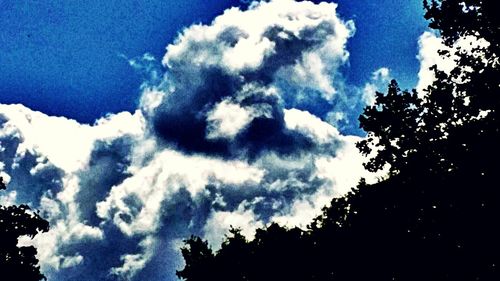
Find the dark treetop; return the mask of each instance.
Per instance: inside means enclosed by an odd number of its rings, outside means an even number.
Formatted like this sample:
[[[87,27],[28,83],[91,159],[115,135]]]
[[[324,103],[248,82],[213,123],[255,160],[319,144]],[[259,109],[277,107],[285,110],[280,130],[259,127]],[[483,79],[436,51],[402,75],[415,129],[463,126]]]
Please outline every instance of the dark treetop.
[[[376,105],[365,109],[360,118],[360,125],[368,134],[366,139],[357,144],[362,153],[371,157],[364,166],[370,171],[377,171],[390,164],[388,175],[375,184],[369,185],[363,180],[346,196],[333,199],[330,206],[323,209],[323,213],[312,222],[307,230],[289,229],[273,224],[266,228],[258,230],[254,239],[248,242],[237,230],[232,230],[217,252],[213,252],[207,243],[196,237],[187,238],[182,251],[186,264],[176,275],[186,280],[446,280],[500,280],[500,196],[498,179],[500,152],[499,108],[500,102],[499,19],[495,0],[425,1],[426,17],[430,22],[430,27],[439,30],[447,45],[452,46],[461,37],[470,35],[485,39],[490,45],[476,48],[470,52],[459,49],[453,53],[441,52],[442,56],[457,55],[456,67],[448,74],[432,67],[437,79],[419,98],[416,92],[401,91],[395,81],[391,81],[386,94],[377,93]]]
[[[40,232],[44,232],[48,231],[49,226],[48,222],[43,219],[36,213],[32,212],[27,205],[11,206],[4,206],[0,205],[0,271],[1,279],[6,278],[12,278],[10,280],[35,281],[46,279],[40,272],[38,261],[35,256],[37,252],[33,246],[25,247],[20,247],[17,245],[19,236],[28,236],[32,238]],[[0,176],[0,191],[7,189],[2,178]]]

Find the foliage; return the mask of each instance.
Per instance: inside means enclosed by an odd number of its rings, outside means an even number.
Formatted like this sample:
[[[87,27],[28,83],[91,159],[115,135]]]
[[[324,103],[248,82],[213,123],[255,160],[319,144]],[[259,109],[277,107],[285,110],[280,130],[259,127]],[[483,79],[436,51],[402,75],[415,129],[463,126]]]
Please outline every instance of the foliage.
[[[36,249],[32,246],[19,247],[17,244],[19,236],[27,236],[32,238],[40,232],[47,232],[49,226],[48,222],[41,218],[38,213],[33,213],[27,205],[11,206],[0,206],[0,273],[4,276],[9,276],[15,280],[32,281],[46,279],[40,272],[36,256]],[[0,176],[0,190],[7,188]]]
[[[178,276],[190,281],[203,280],[477,280],[500,280],[500,191],[497,177],[500,157],[500,129],[499,118],[500,94],[499,35],[500,27],[494,0],[425,1],[426,15],[431,27],[438,30],[448,46],[454,47],[457,51],[443,51],[441,55],[456,59],[456,66],[449,74],[432,67],[437,80],[422,93],[402,91],[394,80],[390,83],[386,94],[377,93],[375,105],[366,108],[360,117],[360,125],[367,133],[367,139],[358,143],[358,149],[370,159],[364,166],[370,171],[389,170],[389,177],[375,184],[369,185],[363,180],[347,196],[333,199],[331,205],[323,209],[323,213],[313,221],[307,230],[287,229],[274,224],[265,229],[258,230],[254,239],[249,242],[234,230],[215,254],[198,237],[186,241],[189,246],[195,241],[204,245],[204,251],[210,252],[209,262],[200,266],[192,262],[199,251],[194,248],[184,248],[183,253],[186,258],[186,268],[178,272]],[[464,35],[483,39],[486,43],[467,51],[457,46]],[[192,273],[202,271],[206,273],[198,278]]]

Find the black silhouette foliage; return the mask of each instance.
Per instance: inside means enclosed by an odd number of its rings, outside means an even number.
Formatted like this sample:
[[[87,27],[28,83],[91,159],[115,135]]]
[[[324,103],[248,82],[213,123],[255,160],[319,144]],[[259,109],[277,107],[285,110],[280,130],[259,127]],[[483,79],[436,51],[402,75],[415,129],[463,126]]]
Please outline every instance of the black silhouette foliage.
[[[258,230],[254,239],[249,242],[234,229],[218,251],[213,253],[206,242],[194,237],[185,242],[189,247],[182,249],[187,266],[176,274],[189,281],[204,280],[405,280],[500,280],[500,187],[498,176],[500,169],[500,59],[500,27],[496,0],[423,1],[430,27],[438,30],[448,46],[455,47],[458,40],[466,35],[487,41],[468,52],[459,47],[454,51],[442,51],[441,56],[456,57],[456,67],[448,74],[433,66],[436,81],[422,93],[402,91],[394,80],[389,85],[387,93],[377,93],[375,105],[364,110],[360,117],[360,125],[367,133],[366,140],[359,142],[358,147],[369,159],[365,166],[368,171],[388,170],[388,175],[375,184],[368,185],[363,179],[347,196],[333,199],[330,206],[324,208],[322,215],[314,219],[307,230],[289,229],[273,224],[265,229]]]
[[[27,205],[11,206],[0,206],[0,275],[11,280],[36,281],[46,279],[41,273],[38,265],[38,261],[35,256],[37,252],[33,246],[21,247],[17,246],[19,236],[28,236],[32,238],[40,232],[44,232],[48,231],[49,225],[47,221],[40,217],[38,213],[34,213]],[[6,188],[2,178],[0,176],[0,190],[5,190]]]
[[[374,150],[378,150],[378,153],[365,164],[366,169],[373,172],[383,169],[386,164],[390,164],[390,169],[393,174],[408,165],[408,160],[416,153],[415,144],[415,132],[419,127],[419,122],[422,111],[421,102],[417,96],[416,92],[410,93],[406,91],[402,92],[399,88],[397,83],[394,79],[390,84],[386,95],[381,93],[376,93],[376,105],[366,108],[364,112],[359,118],[362,128],[369,133],[368,138],[356,144],[360,151],[366,155],[370,154]]]

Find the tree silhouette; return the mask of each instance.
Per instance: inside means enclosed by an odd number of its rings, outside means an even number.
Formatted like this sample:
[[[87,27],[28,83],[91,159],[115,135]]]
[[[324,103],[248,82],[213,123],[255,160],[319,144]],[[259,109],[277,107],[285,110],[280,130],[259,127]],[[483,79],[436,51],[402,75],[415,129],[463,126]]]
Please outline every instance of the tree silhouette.
[[[369,185],[363,180],[346,196],[333,199],[330,206],[324,208],[322,214],[314,219],[307,230],[287,229],[274,224],[265,229],[258,230],[254,239],[248,242],[235,230],[227,237],[220,250],[210,255],[209,263],[192,263],[201,260],[197,247],[183,249],[186,265],[177,275],[189,281],[204,280],[403,280],[500,280],[500,190],[497,175],[500,170],[500,128],[499,119],[500,93],[500,25],[494,0],[424,1],[425,16],[430,22],[430,27],[438,30],[448,46],[454,47],[455,51],[442,51],[441,56],[456,57],[456,67],[448,74],[433,66],[436,81],[420,94],[401,90],[395,81],[390,82],[387,93],[376,93],[376,104],[365,109],[360,117],[360,125],[367,133],[367,138],[357,144],[361,152],[370,157],[364,168],[370,171],[378,171],[388,166],[389,176],[375,184]],[[465,36],[473,36],[484,43],[470,50],[460,49],[459,41]],[[186,244],[201,243],[209,251],[208,245],[199,238],[191,238]],[[192,273],[206,271],[203,277]],[[189,268],[190,275],[185,274]]]
[[[367,138],[356,145],[363,154],[368,155],[374,150],[379,152],[364,165],[366,169],[373,172],[383,169],[386,164],[390,165],[390,170],[391,174],[396,174],[399,170],[408,165],[408,162],[416,152],[415,148],[419,141],[415,137],[415,133],[419,127],[419,122],[422,112],[421,102],[416,92],[410,93],[406,91],[401,92],[397,83],[394,79],[389,85],[387,94],[376,93],[376,105],[366,108],[364,112],[359,118],[362,128],[369,133]]]
[[[43,219],[36,213],[32,212],[27,205],[11,206],[0,206],[0,273],[4,276],[9,276],[12,280],[35,281],[46,279],[40,272],[36,256],[36,250],[33,246],[25,247],[20,247],[17,245],[19,236],[27,236],[32,238],[40,232],[44,232],[48,231],[49,226],[48,222]],[[0,176],[0,190],[5,190],[6,188],[2,178]]]

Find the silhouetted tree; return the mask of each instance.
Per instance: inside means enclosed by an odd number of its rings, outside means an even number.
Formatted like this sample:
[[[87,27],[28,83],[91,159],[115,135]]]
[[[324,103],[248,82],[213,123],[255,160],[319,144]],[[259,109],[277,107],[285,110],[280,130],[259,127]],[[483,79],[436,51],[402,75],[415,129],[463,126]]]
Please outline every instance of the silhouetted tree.
[[[209,247],[207,242],[198,237],[193,236],[189,239],[185,240],[185,246],[181,250],[183,256],[186,263],[185,267],[182,271],[178,271],[177,274],[178,276],[188,280],[202,280],[210,275],[211,272],[213,272],[213,267],[214,255],[212,251]]]
[[[43,219],[36,213],[32,212],[27,205],[11,206],[0,206],[0,269],[1,279],[6,278],[10,280],[37,281],[45,278],[40,272],[36,256],[36,250],[33,246],[23,247],[17,246],[19,236],[27,236],[32,238],[40,232],[44,232],[48,231],[49,226],[48,222]],[[0,176],[0,190],[5,190],[6,188],[2,178]]]
[[[437,80],[419,96],[416,92],[401,91],[395,80],[390,82],[387,94],[377,93],[375,105],[366,108],[360,117],[360,125],[367,133],[367,139],[357,144],[360,151],[370,157],[365,166],[367,170],[375,172],[387,168],[390,176],[370,186],[363,180],[343,198],[335,198],[311,224],[307,230],[288,229],[275,225],[259,230],[252,241],[247,241],[236,233],[226,239],[222,248],[210,257],[210,264],[196,265],[190,260],[201,260],[196,251],[183,251],[187,266],[177,274],[188,281],[205,280],[378,280],[500,280],[500,186],[497,175],[500,171],[500,126],[499,122],[500,90],[500,27],[495,0],[442,0],[438,1],[423,1],[430,27],[437,29],[448,46],[454,47],[457,51],[442,51],[441,56],[456,57],[456,66],[449,74],[432,67]],[[466,51],[457,47],[457,42],[465,36],[473,36],[486,42],[471,50]],[[193,272],[205,271],[210,278],[194,277]],[[198,238],[191,238],[186,244],[203,241]]]
[[[415,133],[419,128],[419,124],[422,113],[421,101],[418,97],[416,92],[410,93],[406,91],[401,92],[397,83],[394,79],[389,86],[387,94],[376,92],[376,105],[366,108],[363,114],[359,118],[362,128],[369,133],[366,139],[358,143],[357,145],[361,152],[368,156],[373,150],[377,151],[376,155],[365,164],[365,168],[369,171],[374,172],[383,169],[385,165],[389,165],[392,174],[396,174],[399,170],[408,165],[408,162],[416,152],[416,147],[420,141]]]

